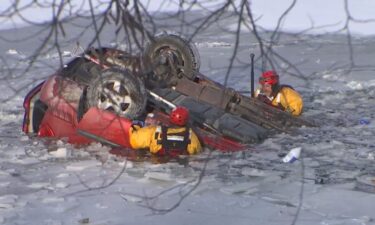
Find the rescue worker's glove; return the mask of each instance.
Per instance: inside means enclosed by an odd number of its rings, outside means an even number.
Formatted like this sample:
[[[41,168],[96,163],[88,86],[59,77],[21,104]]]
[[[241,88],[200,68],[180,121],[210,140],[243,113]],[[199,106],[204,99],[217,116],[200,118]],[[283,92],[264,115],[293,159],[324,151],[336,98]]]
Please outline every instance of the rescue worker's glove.
[[[263,94],[259,94],[257,97],[257,99],[264,103],[269,104],[267,105],[272,105],[272,103],[270,99],[266,96]]]
[[[134,130],[138,130],[140,128],[145,126],[145,122],[140,120],[133,120],[131,126],[133,129]]]

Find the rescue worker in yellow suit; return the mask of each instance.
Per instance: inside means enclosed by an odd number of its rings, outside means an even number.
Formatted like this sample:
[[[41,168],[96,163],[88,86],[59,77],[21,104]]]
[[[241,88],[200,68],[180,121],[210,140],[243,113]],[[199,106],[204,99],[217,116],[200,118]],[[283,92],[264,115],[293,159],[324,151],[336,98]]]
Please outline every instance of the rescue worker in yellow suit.
[[[193,130],[186,125],[189,119],[189,114],[188,110],[184,107],[177,107],[173,109],[169,116],[170,121],[173,125],[168,127],[166,126],[157,126],[153,125],[140,128],[136,129],[130,129],[129,134],[130,140],[130,144],[133,149],[149,149],[150,152],[160,155],[171,154],[171,155],[190,154],[195,154],[201,151],[201,145],[199,140],[197,136]]]
[[[301,115],[303,108],[303,100],[299,93],[294,90],[291,86],[287,85],[280,85],[279,80],[279,75],[274,71],[270,70],[263,73],[259,79],[260,88],[257,89],[254,94],[256,98],[266,103],[278,108],[282,110],[290,113],[294,116],[298,116]]]

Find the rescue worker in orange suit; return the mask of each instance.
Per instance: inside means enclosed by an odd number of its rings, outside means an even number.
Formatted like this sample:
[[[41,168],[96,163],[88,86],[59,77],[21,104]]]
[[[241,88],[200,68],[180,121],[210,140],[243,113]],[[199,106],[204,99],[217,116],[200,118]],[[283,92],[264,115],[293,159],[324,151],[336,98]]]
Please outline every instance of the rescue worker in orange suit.
[[[263,73],[259,79],[260,88],[257,89],[254,94],[256,98],[268,104],[290,113],[294,116],[298,116],[301,115],[303,107],[303,102],[302,98],[299,93],[294,90],[291,86],[287,85],[281,85],[279,82],[279,75],[274,71],[270,70]]]
[[[133,149],[149,149],[150,152],[160,155],[170,154],[174,155],[181,154],[195,154],[201,151],[201,145],[199,140],[197,136],[192,129],[187,126],[187,123],[189,119],[189,114],[188,110],[184,107],[177,107],[169,114],[169,119],[172,125],[173,126],[160,126],[152,125],[136,129],[137,128],[132,128],[129,132],[130,140],[130,144]]]

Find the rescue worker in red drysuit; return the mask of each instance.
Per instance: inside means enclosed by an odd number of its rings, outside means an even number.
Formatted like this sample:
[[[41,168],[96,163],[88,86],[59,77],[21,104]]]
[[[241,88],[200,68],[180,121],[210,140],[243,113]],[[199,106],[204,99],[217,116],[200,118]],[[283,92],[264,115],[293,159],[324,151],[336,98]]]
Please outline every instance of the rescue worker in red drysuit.
[[[169,154],[195,154],[200,152],[202,147],[199,140],[197,136],[193,130],[186,125],[189,119],[189,114],[188,110],[184,107],[177,107],[170,112],[169,118],[172,125],[173,126],[152,125],[136,129],[137,128],[131,128],[129,132],[130,144],[133,149],[149,149],[150,152],[160,155]]]
[[[255,97],[260,100],[268,104],[290,113],[294,116],[298,116],[301,115],[303,107],[303,102],[302,98],[299,93],[294,90],[291,86],[287,85],[281,85],[279,82],[279,75],[275,71],[269,70],[271,71],[266,71],[260,76],[259,81],[260,86],[255,92]]]

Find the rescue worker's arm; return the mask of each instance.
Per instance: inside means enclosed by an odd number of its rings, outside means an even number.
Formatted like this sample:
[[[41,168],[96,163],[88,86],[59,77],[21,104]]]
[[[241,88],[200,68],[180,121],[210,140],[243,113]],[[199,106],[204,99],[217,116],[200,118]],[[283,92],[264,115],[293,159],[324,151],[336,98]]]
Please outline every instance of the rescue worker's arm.
[[[302,98],[297,92],[292,89],[288,88],[283,88],[281,91],[281,102],[280,100],[281,105],[286,109],[284,110],[295,116],[299,116],[302,112],[303,106],[303,102]]]
[[[144,127],[137,129],[130,128],[129,134],[130,144],[133,149],[141,149],[150,148],[150,147],[156,128],[155,126],[147,126],[149,127]]]
[[[260,88],[257,88],[254,92],[254,97],[257,98],[261,91]]]
[[[200,142],[197,136],[193,130],[191,133],[190,142],[190,144],[189,145],[188,143],[187,150],[190,155],[199,153],[200,152],[202,147]]]
[[[268,99],[266,95],[262,94],[260,89],[258,88],[254,93],[254,97],[258,100],[269,105],[272,105],[272,101],[269,98]]]

